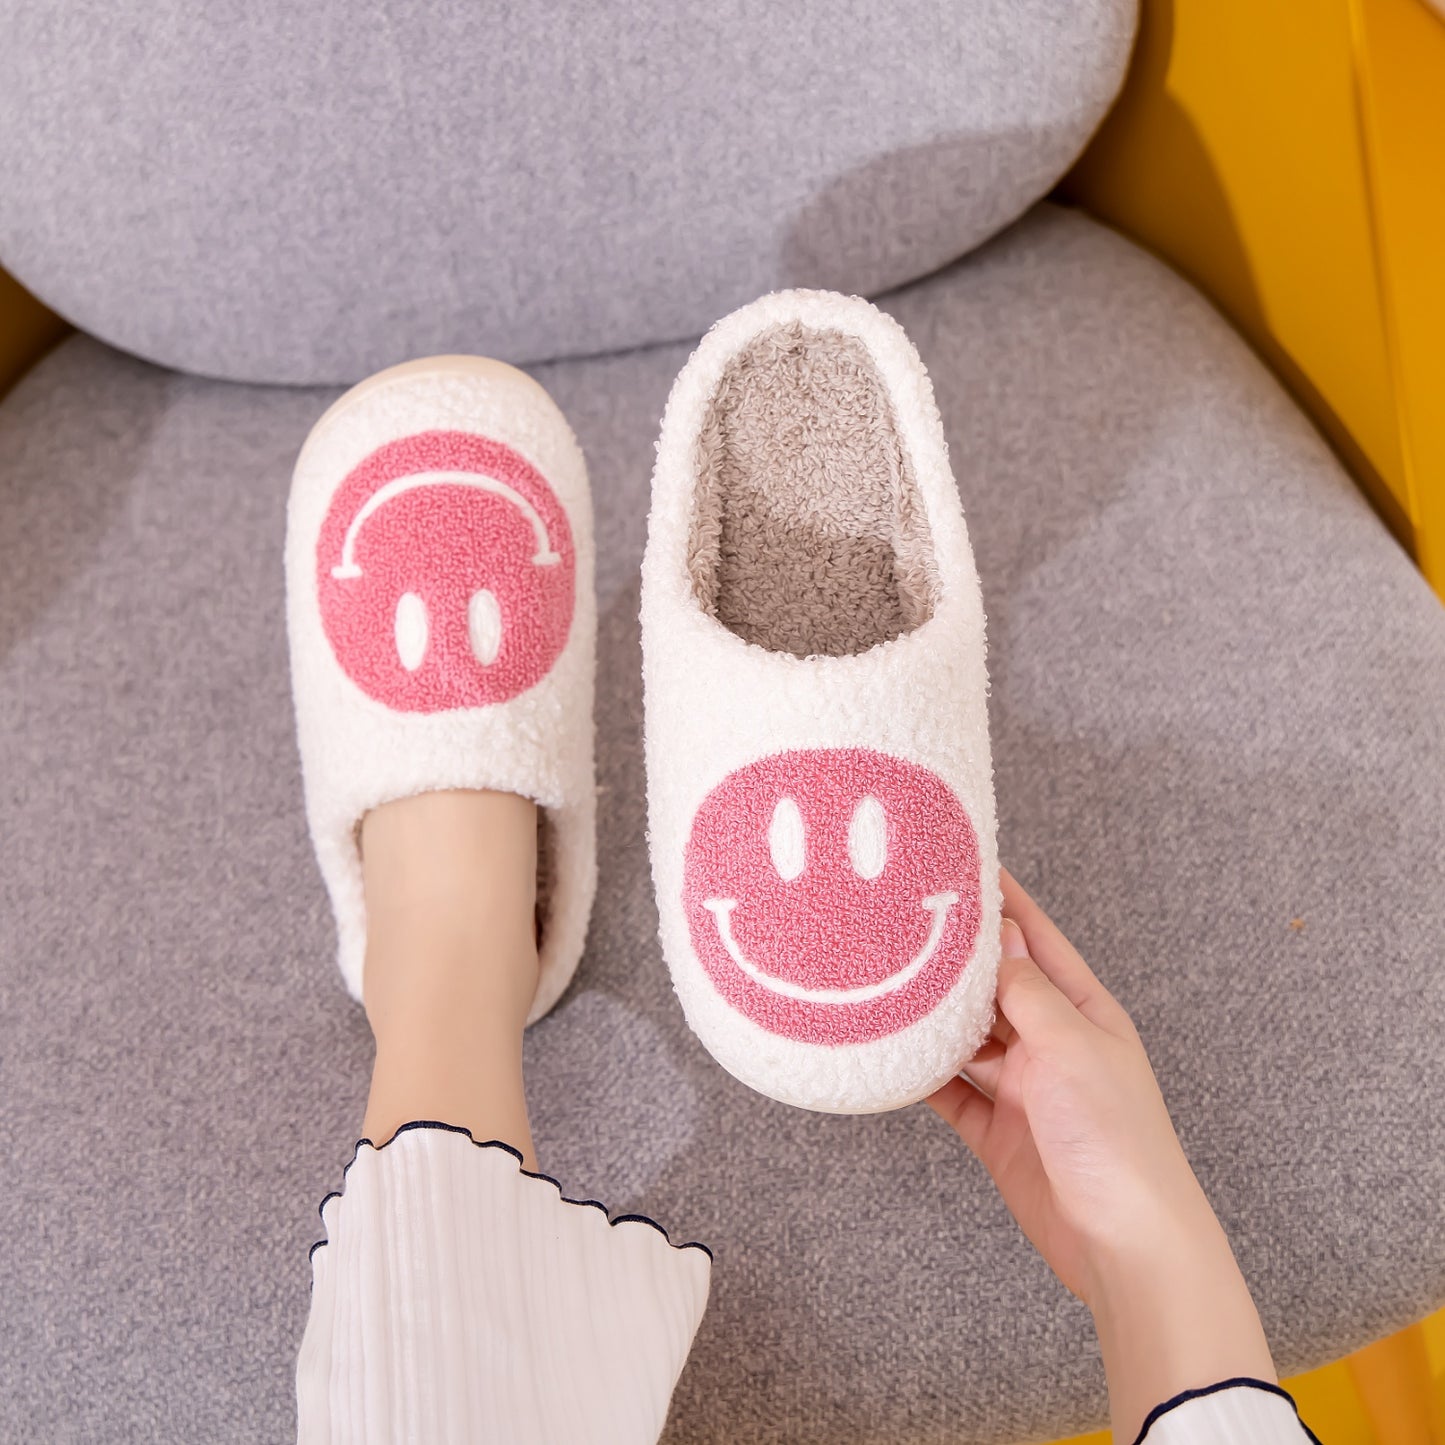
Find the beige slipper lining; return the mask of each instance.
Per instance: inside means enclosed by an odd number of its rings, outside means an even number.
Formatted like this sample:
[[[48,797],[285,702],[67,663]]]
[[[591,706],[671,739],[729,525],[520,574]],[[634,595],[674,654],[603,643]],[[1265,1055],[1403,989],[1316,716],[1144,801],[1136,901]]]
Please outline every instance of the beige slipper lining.
[[[707,612],[749,643],[799,656],[855,654],[911,631],[933,616],[940,582],[921,496],[882,380],[863,342],[842,332],[809,328],[795,322],[765,330],[729,361],[706,411],[697,446],[695,499],[687,558],[697,600]]]

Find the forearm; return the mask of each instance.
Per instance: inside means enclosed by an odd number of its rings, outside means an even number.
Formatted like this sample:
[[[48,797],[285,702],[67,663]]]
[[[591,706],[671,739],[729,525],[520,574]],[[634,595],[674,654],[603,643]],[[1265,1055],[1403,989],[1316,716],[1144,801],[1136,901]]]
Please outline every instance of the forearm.
[[[1204,1387],[1235,1376],[1278,1382],[1258,1313],[1222,1228],[1202,1196],[1186,1214],[1121,1244],[1100,1266],[1091,1301],[1109,1388],[1113,1437],[1124,1445],[1135,1439],[1150,1409],[1185,1390]]]

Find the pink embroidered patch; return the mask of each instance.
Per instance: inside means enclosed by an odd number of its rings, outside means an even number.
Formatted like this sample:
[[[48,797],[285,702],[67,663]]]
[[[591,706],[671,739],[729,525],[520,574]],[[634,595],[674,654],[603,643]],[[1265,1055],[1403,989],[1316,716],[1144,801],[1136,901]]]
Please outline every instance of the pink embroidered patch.
[[[973,953],[981,918],[979,847],[975,830],[957,797],[934,773],[915,763],[867,748],[793,750],[761,759],[731,774],[706,797],[695,816],[685,854],[683,900],[695,952],[718,990],[740,1013],[775,1034],[813,1044],[861,1043],[896,1032],[924,1017],[956,984]]]
[[[484,436],[438,429],[384,444],[359,464],[338,487],[321,530],[317,555],[317,587],[323,627],[342,669],[368,695],[401,712],[432,712],[504,702],[536,684],[549,672],[566,643],[574,609],[575,553],[567,515],[541,473],[508,446]]]

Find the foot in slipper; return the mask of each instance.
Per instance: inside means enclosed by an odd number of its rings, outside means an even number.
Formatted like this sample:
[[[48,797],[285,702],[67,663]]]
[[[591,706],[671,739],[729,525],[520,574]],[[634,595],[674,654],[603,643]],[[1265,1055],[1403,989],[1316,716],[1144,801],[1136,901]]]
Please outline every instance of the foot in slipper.
[[[363,816],[382,803],[432,790],[469,789],[518,793],[539,803],[540,982],[529,1022],[543,1015],[561,994],[580,959],[595,885],[593,722],[595,615],[591,510],[584,461],[569,426],[546,392],[524,374],[499,362],[457,355],[412,362],[374,376],[343,396],[317,423],[297,460],[289,506],[286,551],[288,630],[308,821],[337,924],[341,973],[351,995],[361,1001],[366,925],[358,835]]]
[[[875,1112],[915,1102],[952,1077],[988,1035],[996,977],[1000,912],[981,591],[931,386],[918,354],[897,323],[858,298],[801,291],[769,295],[716,324],[677,379],[661,426],[643,578],[642,613],[650,845],[664,953],[689,1023],[716,1060],[747,1085],[780,1101],[827,1112]]]

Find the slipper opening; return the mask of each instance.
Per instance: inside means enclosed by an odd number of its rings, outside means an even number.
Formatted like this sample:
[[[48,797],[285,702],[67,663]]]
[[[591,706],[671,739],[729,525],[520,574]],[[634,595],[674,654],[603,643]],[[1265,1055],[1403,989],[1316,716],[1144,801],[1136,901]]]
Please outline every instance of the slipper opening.
[[[913,630],[931,618],[939,596],[939,579],[924,504],[885,384],[864,343],[852,335],[793,322],[767,328],[731,358],[706,409],[697,445],[695,491],[688,550],[689,574],[699,605],[749,643],[802,657],[854,655]]]
[[[540,947],[551,921],[553,910],[558,901],[559,867],[558,817],[553,809],[536,804],[536,885],[534,899],[535,938]],[[358,869],[363,857],[363,816],[352,825],[350,836]]]
[[[537,864],[535,906],[536,941],[540,949],[550,923],[557,880],[557,822],[549,808],[537,806]]]

